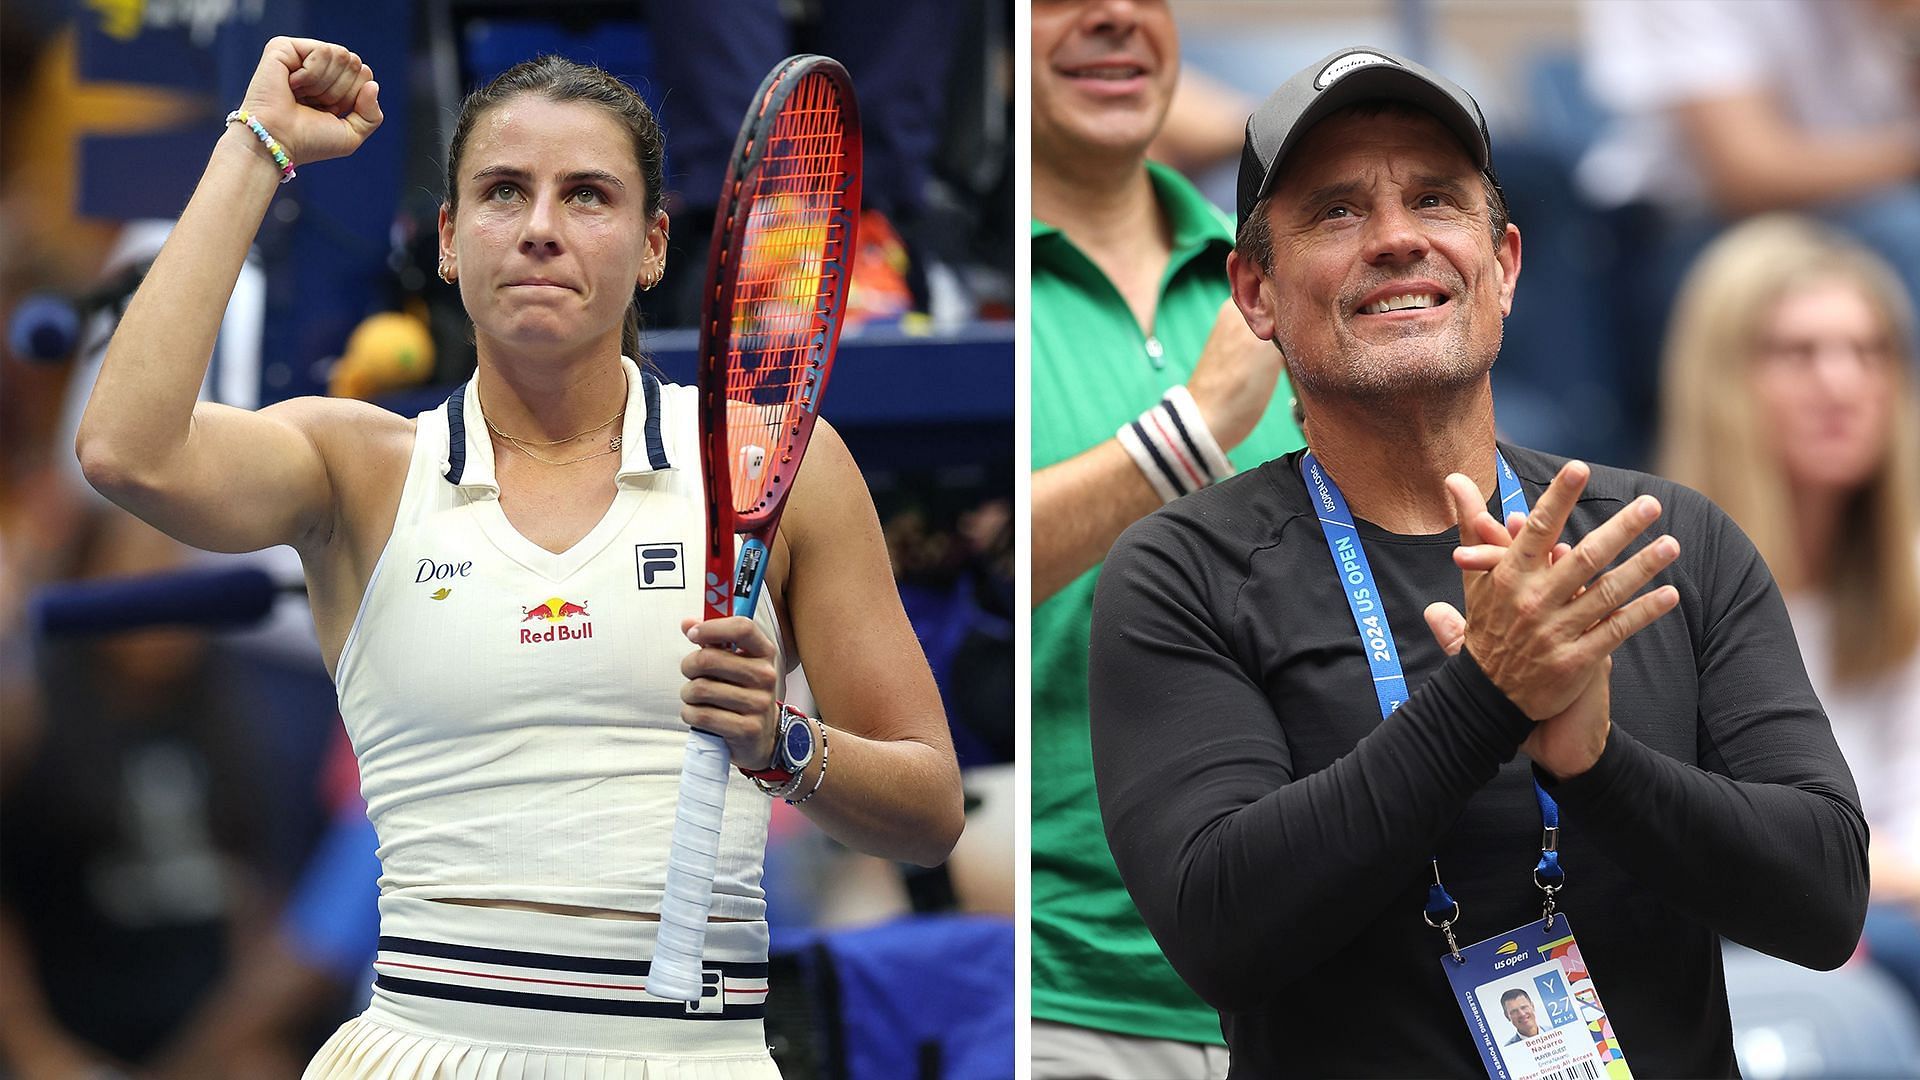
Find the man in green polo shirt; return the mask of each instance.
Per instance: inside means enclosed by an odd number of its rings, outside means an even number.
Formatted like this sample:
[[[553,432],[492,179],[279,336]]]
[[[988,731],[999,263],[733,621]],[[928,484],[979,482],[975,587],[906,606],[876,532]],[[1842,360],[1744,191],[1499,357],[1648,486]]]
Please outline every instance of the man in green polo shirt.
[[[1032,441],[1033,580],[1032,661],[1032,1074],[1036,1079],[1224,1077],[1227,1059],[1217,1014],[1194,996],[1163,958],[1124,890],[1106,846],[1092,779],[1087,716],[1088,623],[1098,565],[1121,530],[1170,499],[1303,444],[1279,391],[1282,360],[1272,345],[1253,337],[1230,300],[1224,260],[1233,246],[1232,223],[1177,174],[1145,160],[1146,149],[1163,122],[1178,74],[1178,38],[1165,3],[1039,0],[1033,6]]]

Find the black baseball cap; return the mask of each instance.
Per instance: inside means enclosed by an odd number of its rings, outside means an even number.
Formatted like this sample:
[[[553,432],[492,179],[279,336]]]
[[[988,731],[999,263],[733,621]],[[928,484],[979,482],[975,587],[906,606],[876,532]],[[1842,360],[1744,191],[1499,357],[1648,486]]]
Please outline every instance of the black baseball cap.
[[[1480,169],[1491,172],[1489,143],[1485,119],[1473,98],[1453,82],[1408,59],[1372,46],[1350,46],[1334,53],[1296,73],[1250,115],[1247,125],[1237,185],[1237,225],[1243,225],[1255,204],[1270,191],[1286,153],[1315,124],[1335,110],[1363,101],[1384,100],[1403,102],[1433,114],[1455,134]]]

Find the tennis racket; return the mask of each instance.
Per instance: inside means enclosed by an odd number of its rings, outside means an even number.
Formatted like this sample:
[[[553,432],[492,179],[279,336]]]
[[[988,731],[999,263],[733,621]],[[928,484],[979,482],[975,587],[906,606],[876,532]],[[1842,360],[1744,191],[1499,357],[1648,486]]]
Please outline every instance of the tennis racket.
[[[705,618],[752,614],[759,598],[775,529],[813,428],[840,329],[855,248],[861,173],[860,127],[851,82],[842,65],[824,56],[802,55],[783,60],[760,85],[736,140],[718,209],[710,251],[700,333],[700,426],[707,521]],[[655,952],[645,987],[655,996],[695,1003],[703,993],[701,958],[711,903],[730,757],[722,738],[696,729],[687,743]]]

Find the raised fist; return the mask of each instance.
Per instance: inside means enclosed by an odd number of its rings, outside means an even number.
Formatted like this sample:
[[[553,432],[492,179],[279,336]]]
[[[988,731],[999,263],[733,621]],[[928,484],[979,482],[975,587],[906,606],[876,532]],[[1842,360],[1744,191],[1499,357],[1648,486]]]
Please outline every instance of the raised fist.
[[[383,121],[373,69],[345,47],[312,39],[276,37],[268,42],[241,106],[280,142],[296,167],[352,154]]]

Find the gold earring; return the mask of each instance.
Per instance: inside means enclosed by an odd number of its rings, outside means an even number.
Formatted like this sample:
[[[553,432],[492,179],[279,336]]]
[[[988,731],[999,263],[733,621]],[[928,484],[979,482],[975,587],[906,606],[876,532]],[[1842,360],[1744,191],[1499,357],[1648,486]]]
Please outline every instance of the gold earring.
[[[448,273],[448,265],[445,259],[439,261],[438,270],[438,275],[443,282],[450,285],[454,284],[456,279]]]

